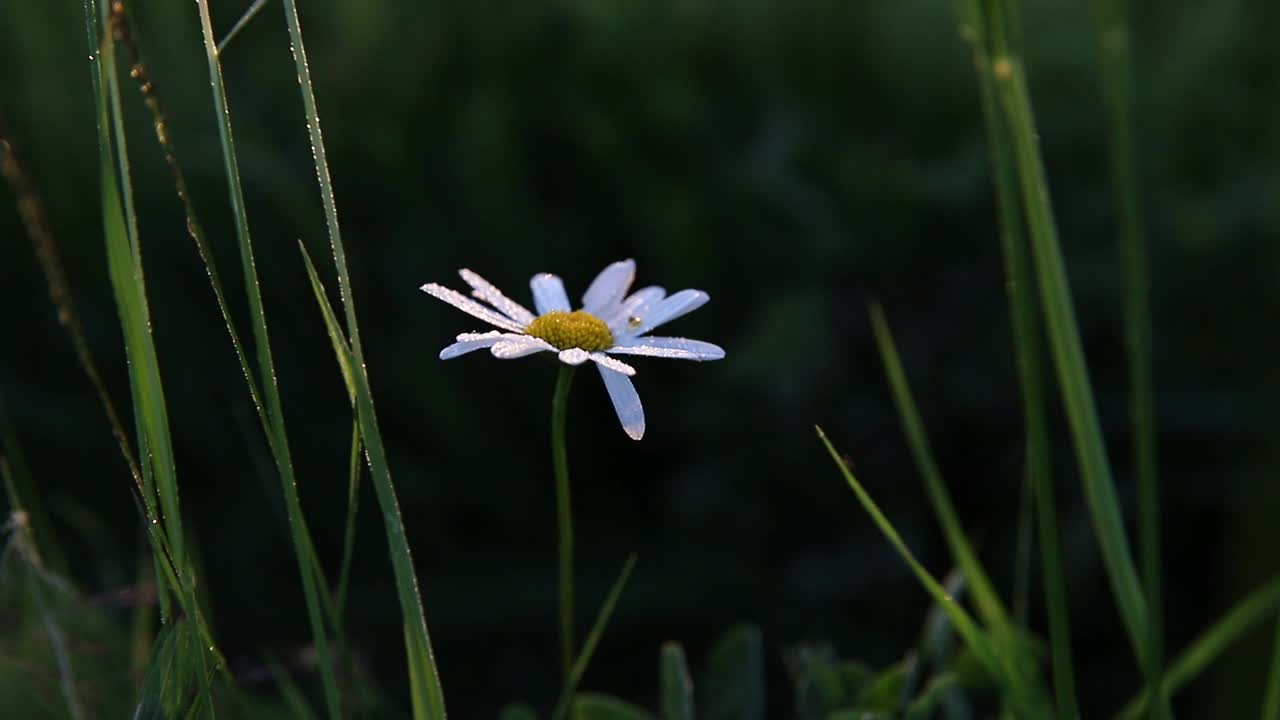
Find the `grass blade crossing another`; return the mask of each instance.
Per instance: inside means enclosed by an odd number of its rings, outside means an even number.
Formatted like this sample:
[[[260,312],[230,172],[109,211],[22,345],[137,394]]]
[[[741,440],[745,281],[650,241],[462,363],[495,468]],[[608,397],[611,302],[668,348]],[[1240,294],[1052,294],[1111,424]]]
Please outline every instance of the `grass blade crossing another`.
[[[1252,592],[1239,602],[1170,662],[1162,684],[1164,697],[1169,698],[1206,669],[1228,648],[1254,631],[1259,624],[1275,617],[1280,610],[1280,575]],[[1116,720],[1137,720],[1148,708],[1148,693],[1144,691],[1131,700],[1116,716]]]
[[[1017,173],[1006,121],[996,102],[992,68],[988,24],[978,0],[962,0],[959,9],[961,35],[970,43],[990,152],[1000,225],[999,230],[1021,394],[1026,441],[1026,474],[1031,485],[1040,550],[1042,582],[1046,601],[1055,695],[1059,718],[1079,717],[1064,574],[1058,527],[1055,485],[1052,474],[1048,421],[1044,395],[1042,338],[1036,311],[1032,274],[1029,265],[1024,223],[1017,187]]]
[[[338,362],[348,386],[354,389],[353,403],[364,442],[365,453],[375,491],[380,505],[406,630],[406,650],[410,658],[410,689],[415,699],[415,718],[443,719],[445,714],[443,693],[435,665],[415,570],[378,425],[370,388],[363,367],[355,358],[353,349],[348,345],[313,264],[303,245],[299,243],[310,281],[328,333],[338,358]]]
[[[1031,242],[1033,264],[1039,285],[1042,308],[1060,388],[1082,476],[1084,492],[1119,613],[1140,666],[1147,671],[1148,618],[1145,600],[1134,563],[1097,413],[1048,190],[1025,74],[1020,58],[1007,41],[1012,11],[1002,0],[987,0],[989,26],[1006,29],[993,34],[991,70],[998,102],[1010,136]]]
[[[612,615],[623,590],[634,568],[637,557],[633,553],[625,561],[618,577],[609,591],[593,624],[584,641],[581,653],[578,654],[567,678],[559,700],[551,715],[552,720],[562,720],[567,712],[576,690],[594,654],[595,650]]]

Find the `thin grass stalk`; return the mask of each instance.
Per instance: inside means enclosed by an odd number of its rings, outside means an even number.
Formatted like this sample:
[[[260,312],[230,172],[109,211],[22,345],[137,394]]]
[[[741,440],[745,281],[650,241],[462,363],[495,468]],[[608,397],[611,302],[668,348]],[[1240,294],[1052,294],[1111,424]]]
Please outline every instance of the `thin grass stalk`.
[[[1081,473],[1085,495],[1117,607],[1140,668],[1147,672],[1148,618],[1142,588],[1134,564],[1095,405],[1054,218],[1043,162],[1039,153],[1035,121],[1020,55],[1001,38],[1011,35],[1006,4],[1000,0],[986,0],[988,27],[1007,29],[992,34],[991,65],[996,96],[1010,136],[1031,243],[1033,263],[1040,290],[1041,304],[1063,401]]]
[[[257,403],[264,429],[278,469],[294,551],[302,581],[309,622],[319,655],[320,674],[329,718],[342,717],[341,697],[322,613],[321,594],[325,592],[323,579],[318,580],[311,570],[318,562],[297,489],[297,480],[293,466],[251,238],[226,94],[207,0],[196,0],[216,113],[230,201],[234,217],[247,299],[251,317],[266,414],[262,418],[262,402]],[[241,348],[232,322],[220,297],[224,318],[234,343],[252,394],[254,394],[253,373]],[[216,294],[221,296],[211,254],[204,250],[203,255]]]
[[[1280,621],[1277,621],[1269,674],[1262,704],[1261,720],[1280,720]]]
[[[562,363],[558,373],[552,406],[552,449],[556,495],[558,538],[558,614],[562,678],[567,684],[574,664],[574,658],[576,651],[574,597],[574,566],[572,510],[565,434],[567,413],[567,400],[576,368]]]
[[[892,334],[882,308],[877,302],[869,305],[869,313],[876,342],[898,412],[903,431],[907,438],[914,462],[923,479],[927,493],[955,561],[967,579],[977,608],[984,621],[992,627],[1007,628],[1009,622],[1007,612],[984,570],[965,534],[933,457],[923,425],[911,393]]]
[[[636,554],[630,554],[626,560],[616,580],[610,589],[584,642],[581,654],[576,658],[568,675],[559,699],[551,715],[552,720],[562,720],[568,711],[573,695],[581,681],[616,607],[618,601],[634,568],[637,558]]]
[[[330,326],[331,335],[339,356],[339,363],[351,370],[346,376],[347,386],[356,390],[355,407],[383,518],[392,556],[403,615],[413,641],[408,647],[409,653],[419,653],[419,665],[410,675],[411,689],[426,696],[429,701],[425,710],[428,716],[444,717],[444,702],[412,560],[379,432],[365,364],[347,263],[315,97],[295,0],[282,0],[283,8],[302,99],[307,127],[347,325],[347,333],[335,332],[340,326]],[[320,292],[316,297],[327,310],[328,303]],[[313,285],[319,288],[318,277],[313,277]]]
[[[985,669],[1002,682],[1006,680],[1003,667],[989,640],[974,620],[943,586],[919,562],[890,522],[853,474],[848,464],[839,454],[820,427],[815,426],[818,437],[862,506],[939,607],[948,617],[976,659]]]
[[[129,227],[136,227],[136,218],[127,221],[120,188],[129,183],[128,163],[117,158],[128,153],[126,147],[113,142],[123,137],[122,119],[111,110],[120,106],[113,37],[105,33],[92,62],[98,62],[95,81],[102,210],[109,272],[123,332],[138,431],[143,491],[136,495],[151,540],[162,611],[166,617],[173,617],[165,588],[173,588],[175,598],[185,615],[194,621],[201,637],[199,662],[205,668],[212,655],[213,668],[232,683],[227,664],[218,651],[198,603],[191,577],[191,567],[184,550],[176,474],[169,432],[167,411],[151,329],[142,272],[140,243],[130,237]],[[87,30],[91,33],[110,26],[105,6],[99,11],[93,0],[86,0]],[[199,698],[209,699],[210,687],[201,681]],[[98,35],[91,35],[90,43],[99,43]]]
[[[339,292],[345,315],[348,341],[357,367],[364,373],[364,361],[345,250],[337,215],[336,204],[312,81],[295,0],[282,0],[283,8],[302,99],[307,127],[339,285]]]
[[[416,573],[379,428],[366,373],[357,361],[328,300],[322,283],[304,245],[298,243],[312,288],[345,381],[352,394],[353,405],[364,443],[365,455],[381,510],[406,631],[406,649],[410,659],[410,693],[423,701],[415,703],[415,717],[443,719],[445,715],[443,691],[440,684],[427,627]]]
[[[1196,678],[1228,649],[1238,641],[1251,636],[1260,624],[1274,618],[1280,609],[1280,576],[1276,576],[1241,600],[1171,660],[1163,677],[1162,688],[1164,697],[1171,698],[1183,687]],[[1115,716],[1116,720],[1136,720],[1147,711],[1149,694],[1143,689]]]
[[[1107,124],[1113,188],[1119,219],[1118,235],[1124,291],[1124,318],[1133,441],[1132,448],[1137,490],[1137,542],[1149,620],[1147,639],[1148,668],[1147,675],[1149,693],[1158,693],[1163,669],[1163,618],[1160,525],[1160,491],[1158,475],[1149,271],[1141,210],[1134,111],[1133,68],[1127,3],[1123,0],[1097,0],[1097,34],[1101,57],[1101,80]],[[1166,699],[1151,703],[1152,719],[1171,717]]]
[[[1057,715],[1064,720],[1079,717],[1066,591],[1057,518],[1055,483],[1052,476],[1051,450],[1043,382],[1044,375],[1039,323],[1036,315],[1033,280],[1028,260],[1023,216],[1019,202],[1014,154],[1005,120],[996,103],[990,53],[989,26],[978,0],[965,0],[959,4],[962,34],[971,45],[991,160],[999,218],[1001,244],[1023,410],[1027,454],[1025,462],[1035,504],[1043,587],[1046,600]]]
[[[1029,664],[1023,661],[1021,648],[1004,606],[984,570],[960,523],[940,472],[932,456],[924,426],[914,402],[888,322],[880,305],[872,302],[869,312],[878,349],[913,457],[923,479],[934,511],[939,520],[953,558],[968,582],[977,610],[999,647],[996,658],[1002,663],[1002,671],[1011,684],[1011,689],[1023,699],[1017,701],[1027,707],[1036,693],[1034,678],[1027,672]]]
[[[343,549],[338,582],[334,593],[338,616],[344,616],[354,549],[356,522],[358,512],[361,463],[360,458],[361,445],[358,421],[353,421],[348,474],[347,515],[345,520]]]

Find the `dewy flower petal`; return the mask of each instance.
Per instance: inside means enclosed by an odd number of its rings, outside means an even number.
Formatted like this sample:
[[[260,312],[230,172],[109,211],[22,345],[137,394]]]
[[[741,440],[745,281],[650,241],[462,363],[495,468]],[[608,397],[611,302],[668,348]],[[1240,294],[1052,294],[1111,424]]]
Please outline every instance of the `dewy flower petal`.
[[[724,350],[715,344],[685,338],[649,336],[645,337],[628,339],[608,351],[615,354],[627,354],[701,361],[722,359],[725,355]]]
[[[613,263],[605,268],[595,279],[588,288],[583,297],[583,310],[597,317],[603,318],[616,309],[634,280],[635,272],[635,263],[632,259]]]
[[[634,440],[642,439],[645,429],[645,417],[640,399],[630,378],[620,373],[602,366],[598,366],[602,378],[619,420],[628,436]]]
[[[439,355],[440,359],[447,360],[478,349],[487,348],[511,335],[496,331],[491,331],[484,333],[464,333],[457,336],[457,342],[444,348]]]
[[[597,365],[620,422],[629,437],[638,440],[644,435],[645,419],[640,399],[630,379],[637,370],[609,354],[658,357],[700,361],[722,359],[726,354],[720,346],[697,340],[669,337],[644,337],[644,333],[699,308],[710,299],[705,291],[686,289],[667,297],[665,289],[654,285],[627,295],[635,274],[635,262],[629,259],[608,265],[593,281],[583,296],[583,309],[573,311],[563,284],[559,277],[543,272],[530,280],[537,316],[473,272],[464,268],[459,274],[472,288],[475,297],[488,303],[489,307],[434,282],[422,286],[421,290],[505,331],[459,334],[456,342],[441,350],[440,359],[449,359],[486,347],[498,358],[511,359],[551,351],[566,365],[579,365],[589,360]]]
[[[596,352],[590,354],[590,359],[603,368],[607,368],[623,374],[627,376],[633,376],[637,373],[633,367],[623,362],[603,353]]]
[[[541,273],[533,277],[530,282],[537,311],[540,316],[553,311],[570,312],[571,308],[564,286],[560,278],[550,273]]]
[[[559,352],[558,358],[566,364],[573,366],[580,365],[591,357],[591,353],[581,348],[570,348]]]
[[[632,332],[640,326],[644,316],[648,313],[650,308],[662,300],[665,296],[665,289],[657,286],[651,286],[640,290],[623,300],[614,312],[602,318],[616,335],[624,335]]]
[[[444,301],[473,316],[500,328],[518,333],[523,332],[525,326],[494,311],[489,309],[457,292],[434,283],[424,284],[420,289],[437,298]]]
[[[491,349],[493,355],[501,359],[513,359],[541,352],[556,352],[556,348],[543,340],[524,335],[513,335],[493,345]]]
[[[505,315],[523,326],[526,326],[536,318],[528,309],[507,297],[494,286],[477,274],[467,269],[460,269],[459,274],[473,289],[473,295],[489,303]]]
[[[640,325],[628,333],[634,336],[641,335],[661,325],[695,310],[710,300],[709,295],[703,291],[687,289],[678,292],[664,299],[652,306],[644,316],[640,316]]]

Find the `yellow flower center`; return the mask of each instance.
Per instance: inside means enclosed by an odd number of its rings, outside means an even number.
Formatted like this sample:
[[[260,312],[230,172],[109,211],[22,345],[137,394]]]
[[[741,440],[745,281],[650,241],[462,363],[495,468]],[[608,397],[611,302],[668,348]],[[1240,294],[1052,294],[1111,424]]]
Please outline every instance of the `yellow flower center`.
[[[614,339],[608,327],[602,320],[582,310],[571,312],[551,311],[535,319],[524,331],[527,335],[541,339],[561,350],[580,348],[589,352],[594,352],[606,350],[614,345]]]

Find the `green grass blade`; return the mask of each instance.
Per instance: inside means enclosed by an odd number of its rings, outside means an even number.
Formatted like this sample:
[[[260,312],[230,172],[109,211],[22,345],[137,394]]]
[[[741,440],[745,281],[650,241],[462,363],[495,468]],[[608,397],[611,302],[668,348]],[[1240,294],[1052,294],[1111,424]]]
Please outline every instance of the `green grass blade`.
[[[1170,698],[1180,689],[1197,677],[1234,643],[1250,635],[1259,624],[1275,617],[1280,608],[1280,576],[1276,576],[1240,601],[1169,663],[1167,672],[1163,678],[1163,690],[1165,698]],[[1144,691],[1129,702],[1116,716],[1116,720],[1137,720],[1148,708],[1148,694]]]
[[[764,720],[766,712],[765,655],[763,635],[759,627],[741,623],[722,634],[713,644],[707,655],[704,675],[699,688],[700,702],[699,713],[704,720]]]
[[[278,470],[294,552],[298,563],[312,636],[318,650],[320,673],[328,714],[332,719],[342,716],[341,697],[329,641],[323,618],[325,582],[311,570],[319,565],[301,504],[287,434],[248,221],[228,105],[207,0],[198,0],[197,5],[228,185],[229,198],[235,219],[236,231],[262,386],[262,401],[258,396],[254,377],[227,308],[210,253],[202,247],[202,256],[261,420]],[[204,245],[196,231],[197,246]]]
[[[853,474],[848,465],[840,456],[821,428],[814,426],[819,438],[860,503],[914,574],[924,588],[951,620],[956,630],[981,664],[995,677],[1002,677],[1001,666],[989,640],[969,614],[948,594],[944,588],[918,561],[892,525]]]
[[[1140,666],[1147,670],[1148,620],[1146,605],[1130,548],[1095,405],[1052,208],[1021,57],[997,36],[991,55],[994,86],[1010,137],[1031,241],[1033,263],[1039,285],[1042,308],[1060,388],[1083,481],[1085,495],[1117,607]],[[1000,0],[988,0],[988,19],[991,27],[1007,27],[1010,21],[1008,7]]]
[[[1126,0],[1097,0],[1097,34],[1101,56],[1100,73],[1106,113],[1114,195],[1120,221],[1118,236],[1124,291],[1124,316],[1131,417],[1133,428],[1133,454],[1137,491],[1137,540],[1148,615],[1147,651],[1148,661],[1147,677],[1149,692],[1156,693],[1161,685],[1163,653],[1162,585],[1160,531],[1160,490],[1158,482],[1149,277],[1141,210],[1137,163],[1137,141],[1134,115],[1133,66],[1130,50],[1130,27]],[[1165,699],[1151,705],[1153,719],[1171,716]]]
[[[1058,528],[1055,485],[1052,477],[1048,419],[1044,397],[1041,333],[1037,318],[1032,275],[1027,254],[1023,215],[1019,203],[1016,168],[1006,122],[996,103],[986,19],[977,0],[964,0],[960,5],[961,34],[971,45],[986,133],[990,149],[1000,228],[1000,238],[1022,400],[1027,452],[1026,467],[1032,491],[1040,551],[1042,580],[1048,617],[1055,695],[1059,718],[1079,717],[1066,593]]]
[[[357,367],[364,368],[364,361],[344,245],[342,239],[324,141],[303,38],[295,0],[282,0],[283,8],[300,89],[316,173],[339,284],[339,292],[344,310],[351,353]]]
[[[360,456],[361,445],[358,421],[353,421],[348,477],[347,512],[344,529],[343,549],[337,585],[334,594],[337,615],[342,616],[345,612],[354,548],[356,526],[359,504],[360,473],[361,469]]]
[[[662,645],[660,652],[659,670],[660,674],[660,712],[663,720],[695,720],[693,686],[684,652],[679,643],[667,642]]]
[[[1262,712],[1260,716],[1261,720],[1280,720],[1280,622],[1277,622],[1274,644],[1269,675],[1264,696]]]
[[[182,550],[180,513],[177,503],[175,470],[168,435],[168,422],[150,328],[140,264],[136,256],[137,245],[131,240],[122,205],[115,165],[108,93],[118,91],[118,85],[109,82],[108,77],[115,72],[114,45],[106,41],[98,57],[99,87],[98,105],[99,123],[99,167],[104,233],[107,249],[108,270],[124,337],[141,463],[143,490],[141,494],[149,518],[160,523],[176,580],[180,581],[185,571],[185,557]]]
[[[653,720],[653,715],[643,708],[623,700],[611,696],[598,693],[584,693],[575,697],[572,707],[571,720]]]
[[[581,652],[577,655],[559,699],[551,715],[552,720],[563,720],[570,707],[575,692],[594,654],[595,650],[614,611],[618,600],[634,568],[637,557],[632,553],[625,561],[618,577],[610,589],[591,628],[585,638]]]
[[[954,560],[966,577],[978,611],[988,625],[1003,631],[1009,624],[1007,612],[992,585],[965,534],[933,457],[924,428],[909,387],[892,334],[882,308],[878,303],[871,303],[869,312],[878,349],[888,378],[903,430],[911,450],[912,456],[923,479],[931,504],[942,528]]]
[[[445,718],[444,700],[433,655],[415,570],[378,425],[367,377],[342,335],[342,331],[311,260],[304,247],[299,243],[311,284],[327,330],[337,352],[339,364],[355,391],[354,404],[372,480],[382,513],[402,612],[407,629],[407,651],[412,659],[410,686],[424,697],[423,708],[415,717]]]

